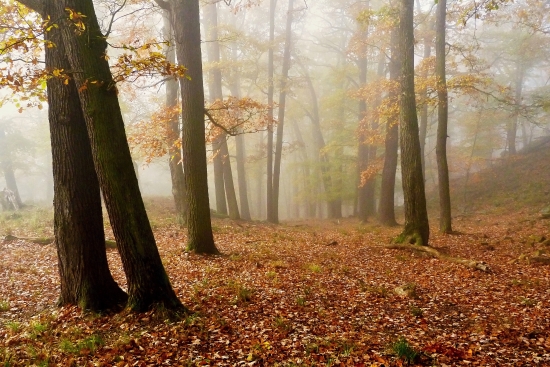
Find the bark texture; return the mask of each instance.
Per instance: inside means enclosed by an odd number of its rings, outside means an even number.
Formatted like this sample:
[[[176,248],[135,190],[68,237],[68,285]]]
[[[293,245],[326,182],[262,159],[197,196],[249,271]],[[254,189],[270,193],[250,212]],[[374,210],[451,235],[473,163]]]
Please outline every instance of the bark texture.
[[[413,19],[413,0],[401,0],[399,35],[399,44],[401,60],[400,124],[401,166],[404,197],[405,227],[400,237],[401,241],[428,246],[429,234],[429,228],[424,187],[420,149],[418,120],[417,116],[414,85],[414,42]]]
[[[187,189],[188,215],[187,219],[188,231],[188,249],[198,253],[218,253],[213,237],[212,232],[208,192],[204,113],[204,91],[203,86],[199,10],[199,0],[174,0],[169,2],[177,47],[177,54],[178,62],[187,67],[189,78],[180,78],[180,83],[182,103],[182,118],[183,122],[182,133],[184,171],[189,173],[184,176]]]
[[[113,80],[106,57],[107,43],[99,28],[92,0],[62,0],[53,2],[52,11],[52,19],[59,19],[62,36],[71,70],[80,71],[72,75],[77,87],[90,141],[94,164],[128,282],[128,307],[137,311],[145,311],[158,303],[168,309],[183,309],[172,288],[161,261],[141,196],[126,137],[123,119],[118,101],[116,85]],[[81,19],[85,26],[85,31],[78,31],[68,16],[66,8],[87,16]]]
[[[47,87],[54,184],[54,229],[60,276],[60,290],[59,305],[75,304],[84,309],[99,311],[124,305],[128,296],[121,290],[112,277],[107,263],[99,184],[93,163],[91,148],[76,86],[72,79],[66,86],[60,78],[50,78],[47,82]],[[60,30],[54,28],[45,33],[46,39],[54,43],[56,47],[46,49],[46,70],[60,69],[70,70],[70,66],[66,57]],[[46,15],[50,15],[52,2],[46,2],[44,11]]]

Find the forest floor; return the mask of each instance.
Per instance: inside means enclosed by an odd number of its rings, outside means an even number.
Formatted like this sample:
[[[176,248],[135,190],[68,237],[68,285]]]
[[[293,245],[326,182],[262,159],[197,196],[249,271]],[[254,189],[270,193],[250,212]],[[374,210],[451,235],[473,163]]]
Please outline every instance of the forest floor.
[[[287,222],[277,226],[256,222],[236,222],[218,219],[213,222],[216,243],[222,256],[200,256],[184,252],[185,232],[174,225],[171,212],[158,210],[150,215],[162,258],[177,295],[192,313],[179,320],[165,320],[160,313],[122,313],[103,315],[83,312],[75,307],[56,308],[59,286],[55,247],[21,240],[0,241],[0,362],[2,366],[169,366],[221,365],[292,366],[399,366],[406,365],[447,366],[467,365],[492,366],[550,366],[550,266],[531,261],[550,249],[550,219],[541,219],[537,212],[478,214],[453,218],[456,234],[440,235],[433,226],[430,245],[449,255],[483,261],[493,270],[486,273],[444,260],[427,257],[421,253],[383,248],[399,233],[400,227],[384,228],[373,222],[362,224],[356,220]],[[51,213],[36,212],[0,217],[1,231],[20,237],[52,236]],[[108,249],[108,257],[115,279],[124,287],[125,278],[116,249]],[[407,295],[396,295],[396,287],[408,289]]]

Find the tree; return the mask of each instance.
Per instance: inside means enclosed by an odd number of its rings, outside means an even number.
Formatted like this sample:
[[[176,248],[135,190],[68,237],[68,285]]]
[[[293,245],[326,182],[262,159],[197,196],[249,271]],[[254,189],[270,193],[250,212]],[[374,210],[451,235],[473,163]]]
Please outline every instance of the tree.
[[[405,227],[399,239],[407,242],[427,246],[429,238],[429,227],[426,204],[420,149],[418,119],[416,109],[414,82],[414,43],[413,12],[414,0],[401,0],[399,18],[399,48],[401,60],[400,127],[401,125],[400,135],[402,180],[404,196]]]
[[[437,133],[436,152],[438,168],[438,182],[440,209],[440,230],[443,234],[452,232],[451,215],[451,208],[449,176],[447,157],[448,103],[448,97],[446,79],[445,61],[446,43],[446,0],[439,0],[437,4],[436,41],[436,69],[437,85],[438,107],[438,126]]]
[[[178,221],[181,225],[187,222],[187,205],[185,179],[182,162],[181,149],[179,145],[172,143],[168,149],[169,157],[169,163],[172,185],[172,194],[174,198]],[[166,106],[168,110],[172,112],[167,126],[169,142],[175,142],[179,140],[181,136],[179,118],[179,114],[175,112],[178,102],[178,85],[177,80],[171,78],[166,81]],[[169,42],[166,52],[166,58],[168,62],[175,63],[175,47],[172,27],[170,21],[170,14],[165,10],[163,14],[164,25],[163,30],[165,40]]]
[[[270,0],[269,25],[270,23],[268,58],[268,105],[271,107],[268,118],[267,139],[266,151],[267,159],[267,169],[266,204],[266,214],[268,222],[275,222],[273,206],[274,208],[273,181],[273,124],[274,118],[273,114],[274,102],[274,40],[275,18],[276,0]]]
[[[382,173],[380,199],[378,213],[379,220],[383,225],[390,226],[398,225],[395,218],[395,187],[396,173],[398,158],[399,132],[399,117],[395,111],[386,119],[386,129],[384,163]],[[391,57],[389,65],[390,79],[392,81],[397,82],[401,73],[400,69],[401,51],[398,46],[397,27],[391,31]],[[397,88],[393,87],[390,91],[390,103],[397,103],[398,93]]]
[[[289,0],[285,36],[285,43],[283,57],[282,74],[280,84],[279,96],[278,119],[275,151],[273,171],[272,200],[272,213],[269,221],[273,223],[279,223],[279,193],[282,152],[285,113],[287,86],[288,75],[290,67],[292,30],[293,14],[293,4],[294,0]]]
[[[177,59],[179,63],[187,68],[189,78],[180,78],[180,85],[182,104],[182,119],[183,123],[182,132],[183,162],[184,171],[188,173],[185,177],[187,190],[188,214],[187,218],[188,232],[188,249],[195,252],[216,254],[218,251],[215,245],[212,232],[208,192],[204,113],[204,96],[201,53],[199,0],[173,0],[169,1],[155,0],[165,10],[170,10],[171,21],[175,34]]]
[[[213,142],[216,197],[217,208],[222,214],[226,214],[225,206],[227,197],[227,207],[230,218],[236,220],[240,218],[236,195],[235,191],[227,141],[227,136],[224,131],[220,131],[215,138]],[[206,5],[205,10],[205,20],[207,31],[206,33],[209,40],[207,47],[209,61],[214,65],[210,72],[209,83],[209,89],[210,99],[212,103],[223,100],[222,83],[222,77],[221,70],[219,66],[220,60],[220,51],[218,37],[218,28],[217,3],[213,2]]]
[[[139,190],[137,178],[133,166],[117,95],[117,89],[110,70],[106,55],[107,42],[99,27],[92,0],[81,1],[67,0],[54,2],[51,9],[51,18],[58,20],[64,46],[71,70],[80,71],[71,75],[75,82],[84,116],[91,145],[94,164],[128,282],[128,307],[137,311],[144,311],[159,303],[169,309],[184,309],[172,288],[161,261],[152,231]]]
[[[14,197],[14,201],[13,205],[16,207],[12,209],[17,209],[23,207],[23,204],[20,197],[11,157],[11,153],[9,150],[7,142],[6,129],[3,123],[0,127],[0,168],[3,172],[6,185],[7,189],[13,193]]]
[[[120,289],[112,277],[107,262],[99,185],[93,162],[90,144],[76,86],[73,79],[69,79],[66,86],[61,78],[52,77],[47,80],[48,107],[52,153],[52,161],[54,181],[54,229],[60,276],[60,290],[59,305],[77,304],[82,308],[97,311],[109,309],[123,305],[127,299],[126,293]],[[51,73],[55,70],[69,70],[70,66],[66,57],[60,30],[53,26],[45,35],[46,40],[56,47],[47,47],[45,51],[46,70]],[[46,19],[53,17],[52,2],[46,1],[33,3],[21,2],[32,7]]]

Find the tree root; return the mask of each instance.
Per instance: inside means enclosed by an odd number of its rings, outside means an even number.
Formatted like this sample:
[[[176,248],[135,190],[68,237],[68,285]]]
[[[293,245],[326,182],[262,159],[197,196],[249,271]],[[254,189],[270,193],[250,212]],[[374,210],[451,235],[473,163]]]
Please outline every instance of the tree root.
[[[425,246],[421,246],[404,243],[394,243],[384,246],[384,248],[391,249],[409,250],[424,252],[429,254],[439,259],[448,261],[463,265],[467,267],[489,273],[492,271],[487,264],[481,261],[472,260],[459,258],[446,255],[440,252],[433,247]]]

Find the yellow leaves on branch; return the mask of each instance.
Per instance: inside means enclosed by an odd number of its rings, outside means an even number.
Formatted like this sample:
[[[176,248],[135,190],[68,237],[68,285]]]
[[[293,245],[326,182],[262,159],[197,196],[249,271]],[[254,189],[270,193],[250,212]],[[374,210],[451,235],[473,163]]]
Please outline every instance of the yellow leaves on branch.
[[[210,121],[207,127],[209,131],[207,140],[211,140],[224,131],[231,135],[254,132],[265,129],[269,123],[268,114],[270,106],[247,97],[243,98],[230,97],[224,100],[217,100],[207,107],[208,114],[213,118],[214,122]]]
[[[178,78],[186,77],[187,70],[184,66],[175,64],[168,61],[163,53],[159,50],[155,51],[155,47],[160,48],[162,44],[156,43],[152,43],[137,47],[123,46],[128,51],[117,58],[117,62],[113,66],[113,77],[115,82],[126,81],[133,82],[141,77],[153,77],[158,76]]]

